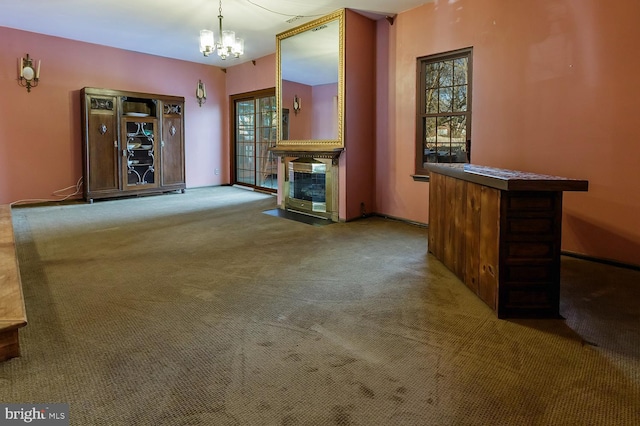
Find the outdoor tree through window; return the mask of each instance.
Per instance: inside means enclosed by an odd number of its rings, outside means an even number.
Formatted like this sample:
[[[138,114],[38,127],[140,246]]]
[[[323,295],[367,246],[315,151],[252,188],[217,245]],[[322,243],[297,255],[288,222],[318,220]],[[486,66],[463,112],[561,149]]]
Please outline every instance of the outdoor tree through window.
[[[420,58],[418,58],[418,89],[416,159],[416,175],[427,175],[426,165],[430,163],[461,163],[470,161],[471,98],[471,60],[472,48]]]

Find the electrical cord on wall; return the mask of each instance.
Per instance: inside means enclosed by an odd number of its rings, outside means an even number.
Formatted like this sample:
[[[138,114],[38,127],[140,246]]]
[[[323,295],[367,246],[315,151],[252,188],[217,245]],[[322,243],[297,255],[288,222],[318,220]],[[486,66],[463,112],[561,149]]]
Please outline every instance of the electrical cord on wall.
[[[305,15],[299,15],[284,13],[278,12],[258,4],[250,0],[247,0],[248,3],[252,4],[252,5],[265,10],[272,13],[284,16],[298,18],[303,18],[314,17],[323,16],[326,14]]]
[[[82,189],[83,178],[81,176],[75,185],[70,186],[65,188],[54,191],[52,195],[56,197],[62,197],[57,199],[26,199],[14,201],[9,204],[12,208],[15,205],[21,205],[34,203],[51,202],[59,202],[64,201],[72,197],[81,193]],[[61,194],[64,192],[75,188],[75,192],[65,195]]]

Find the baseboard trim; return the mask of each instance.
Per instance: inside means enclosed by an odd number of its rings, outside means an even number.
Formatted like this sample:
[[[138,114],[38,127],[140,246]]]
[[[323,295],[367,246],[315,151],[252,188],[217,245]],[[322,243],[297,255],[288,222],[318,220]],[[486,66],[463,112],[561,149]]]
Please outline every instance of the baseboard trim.
[[[393,216],[377,213],[373,213],[366,216],[369,217],[378,217],[391,220],[402,222],[407,224],[416,226],[424,228],[428,228],[428,224],[423,223]]]
[[[622,262],[610,259],[596,257],[578,253],[567,251],[561,251],[561,254],[565,256],[576,258],[593,262],[605,264],[611,266],[640,271],[640,265],[631,264],[631,263]]]

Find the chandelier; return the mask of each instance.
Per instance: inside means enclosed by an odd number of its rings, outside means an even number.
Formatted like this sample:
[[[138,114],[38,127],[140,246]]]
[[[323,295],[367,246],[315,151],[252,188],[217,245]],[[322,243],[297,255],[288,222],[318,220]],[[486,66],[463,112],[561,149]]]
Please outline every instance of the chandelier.
[[[200,51],[206,57],[215,51],[223,60],[230,56],[237,58],[241,56],[244,52],[244,40],[240,38],[236,38],[234,31],[226,30],[223,31],[222,26],[222,22],[223,18],[222,13],[222,0],[220,0],[218,20],[219,20],[219,27],[218,42],[214,44],[214,35],[213,31],[205,29],[200,31]]]

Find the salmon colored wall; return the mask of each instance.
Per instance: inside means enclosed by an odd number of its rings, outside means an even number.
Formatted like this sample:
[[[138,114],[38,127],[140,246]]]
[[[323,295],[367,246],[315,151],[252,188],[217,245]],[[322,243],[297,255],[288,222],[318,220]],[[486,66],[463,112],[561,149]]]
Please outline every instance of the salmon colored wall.
[[[185,97],[185,122],[186,178],[188,187],[224,184],[220,176],[215,176],[213,170],[226,164],[227,147],[221,143],[223,133],[227,126],[224,73],[215,67],[159,57],[33,33],[0,27],[2,46],[0,50],[0,153],[0,203],[8,203],[24,199],[56,199],[51,195],[54,191],[74,185],[82,175],[81,141],[80,89],[84,87],[97,87],[181,96]],[[28,54],[41,62],[40,84],[29,93],[17,83],[17,58]],[[198,78],[206,83],[208,100],[201,108],[196,104],[195,91]]]
[[[226,88],[228,96],[271,88],[275,88],[276,81],[275,78],[275,53],[255,60],[236,65],[233,59],[226,59],[228,67],[226,70]]]
[[[331,84],[311,86],[289,81],[285,81],[283,85],[283,108],[289,108],[289,139],[299,140],[337,139],[337,84]],[[293,102],[294,96],[299,96],[301,108],[296,115],[293,110]]]
[[[377,178],[377,207],[380,212],[420,222],[428,222],[428,184],[413,182],[410,176],[414,166],[416,57],[473,46],[472,163],[590,180],[589,192],[564,193],[563,250],[640,265],[640,168],[638,164],[640,153],[636,125],[636,103],[640,95],[640,58],[629,49],[640,36],[637,18],[640,14],[640,1],[606,2],[598,0],[540,0],[536,1],[466,0],[448,1],[438,0],[397,16],[394,26],[383,29],[384,23],[378,23],[378,41],[389,39],[390,49],[380,48],[379,73],[388,75],[391,83],[387,86],[383,75],[378,78],[379,96]]]
[[[385,20],[378,20],[377,25],[376,88],[376,126],[375,211],[381,214],[422,223],[427,223],[429,184],[414,182],[412,177],[415,154],[414,141],[414,133],[415,94],[411,93],[409,100],[397,98],[398,85],[396,79],[396,35],[397,23],[392,26]],[[406,81],[401,87],[414,84],[415,76],[411,76],[411,81]],[[409,129],[399,129],[398,126],[409,126]],[[408,113],[411,119],[406,119]]]
[[[334,140],[338,138],[338,95],[338,87],[337,83],[326,84],[313,86],[312,91],[313,108],[312,139],[317,139]]]
[[[266,89],[275,89],[275,53],[261,58],[235,65],[234,59],[226,59],[229,66],[226,70],[226,93],[225,106],[227,113],[227,117],[231,112],[231,107],[228,97]],[[222,144],[226,147],[227,153],[225,161],[224,180],[229,183],[234,181],[234,176],[232,176],[231,165],[234,160],[230,158],[232,152],[231,147],[233,140],[231,135],[230,120],[227,120],[227,124]]]
[[[289,81],[285,81],[282,88],[283,103],[282,108],[289,108],[289,140],[308,140],[313,139],[312,130],[312,123],[314,118],[313,101],[313,90],[312,86]],[[301,110],[295,115],[293,108],[293,100],[296,95],[301,99]]]
[[[340,217],[349,220],[358,218],[365,214],[374,212],[375,184],[374,178],[376,161],[375,156],[376,143],[375,136],[375,90],[376,26],[374,21],[351,10],[345,10],[345,108],[344,151],[340,158]]]

